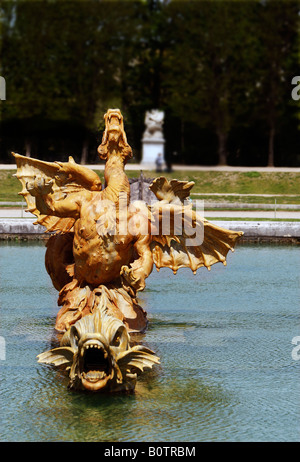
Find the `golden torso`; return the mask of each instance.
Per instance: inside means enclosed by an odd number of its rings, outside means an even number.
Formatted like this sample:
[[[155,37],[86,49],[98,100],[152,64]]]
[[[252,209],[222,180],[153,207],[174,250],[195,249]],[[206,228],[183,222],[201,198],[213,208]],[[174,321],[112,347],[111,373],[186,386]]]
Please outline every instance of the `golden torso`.
[[[94,286],[110,282],[120,275],[120,270],[123,265],[128,265],[132,259],[132,236],[128,235],[121,236],[117,234],[116,223],[116,207],[113,201],[103,198],[103,192],[96,192],[91,194],[91,200],[83,202],[81,209],[80,217],[76,220],[74,227],[74,232],[73,251],[75,263],[75,270],[76,276],[79,280],[83,280]]]

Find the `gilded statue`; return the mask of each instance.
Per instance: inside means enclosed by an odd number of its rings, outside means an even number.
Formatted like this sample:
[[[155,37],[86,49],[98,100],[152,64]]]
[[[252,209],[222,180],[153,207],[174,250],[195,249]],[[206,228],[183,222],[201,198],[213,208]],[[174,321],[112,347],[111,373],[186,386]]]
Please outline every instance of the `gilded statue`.
[[[44,226],[49,234],[45,258],[45,266],[55,288],[59,291],[58,302],[60,308],[57,315],[55,327],[61,338],[59,346],[37,356],[40,362],[64,367],[69,373],[69,387],[76,390],[107,391],[134,390],[139,374],[159,363],[159,359],[153,351],[134,341],[134,334],[144,332],[147,326],[147,314],[138,303],[137,293],[145,288],[145,281],[155,266],[158,271],[162,267],[172,268],[174,274],[182,267],[190,268],[195,274],[200,267],[210,268],[214,263],[222,262],[226,266],[226,256],[243,233],[223,229],[209,222],[194,211],[189,197],[193,182],[169,180],[163,177],[156,178],[149,187],[158,200],[149,204],[142,201],[130,201],[130,186],[125,170],[125,165],[132,156],[132,149],[128,143],[120,110],[110,108],[105,115],[105,130],[98,151],[100,159],[105,161],[104,186],[97,174],[89,168],[78,165],[71,156],[68,162],[46,162],[13,153],[17,166],[16,177],[20,180],[23,190],[19,193],[25,198],[29,211],[37,217],[36,223]]]

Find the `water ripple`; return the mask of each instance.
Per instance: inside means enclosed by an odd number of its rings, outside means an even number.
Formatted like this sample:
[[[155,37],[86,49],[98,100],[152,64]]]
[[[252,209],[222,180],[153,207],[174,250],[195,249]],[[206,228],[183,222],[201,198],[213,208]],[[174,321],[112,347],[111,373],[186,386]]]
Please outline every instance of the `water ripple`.
[[[97,395],[74,393],[67,389],[68,379],[66,375],[36,361],[36,355],[50,347],[57,308],[56,301],[57,296],[44,269],[44,247],[0,245],[1,303],[1,335],[6,339],[6,360],[0,362],[1,441],[179,441],[299,441],[300,393],[299,370],[300,362],[292,359],[292,338],[300,333],[300,324],[295,302],[299,295],[299,286],[295,276],[299,265],[297,252],[287,247],[244,246],[233,255],[226,269],[215,266],[210,273],[200,271],[196,278],[188,271],[180,271],[176,277],[169,270],[153,273],[147,282],[149,289],[141,294],[143,305],[149,314],[150,326],[140,340],[161,357],[161,365],[139,379],[135,395]],[[31,274],[26,268],[34,262],[35,268]],[[17,274],[22,274],[19,285],[15,283]]]

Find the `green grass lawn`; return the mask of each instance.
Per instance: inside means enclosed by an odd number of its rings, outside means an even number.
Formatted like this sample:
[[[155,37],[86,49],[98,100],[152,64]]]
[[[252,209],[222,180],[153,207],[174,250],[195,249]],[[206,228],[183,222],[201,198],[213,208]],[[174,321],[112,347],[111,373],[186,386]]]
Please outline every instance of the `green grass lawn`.
[[[10,201],[12,202],[17,201],[21,201],[22,197],[18,195],[18,192],[21,191],[21,183],[16,178],[12,176],[15,171],[9,170],[0,170],[0,201]]]
[[[192,190],[192,193],[217,193],[256,194],[298,194],[300,197],[300,173],[278,172],[272,172],[268,173],[262,172],[227,172],[205,171],[185,171],[183,172],[177,171],[170,174],[166,173],[162,174],[168,178],[176,178],[179,180],[194,181],[195,185]],[[144,172],[145,176],[150,177],[161,176],[153,172]],[[128,176],[139,176],[139,172],[128,171]]]
[[[265,204],[271,204],[275,206],[275,204],[295,204],[300,205],[300,195],[291,197],[289,196],[272,196],[268,197],[260,196],[218,196],[196,195],[191,195],[191,198],[196,200],[198,199],[205,200],[206,204],[215,203],[228,203],[229,205],[233,203],[248,204]]]
[[[168,179],[175,178],[179,180],[194,181],[195,185],[191,192],[191,198],[217,201],[253,203],[274,203],[275,197],[267,198],[259,196],[262,194],[283,195],[276,198],[277,203],[285,203],[296,204],[300,203],[300,173],[280,172],[269,172],[271,173],[253,171],[247,172],[227,172],[205,171],[178,171],[171,173],[166,173],[158,174],[154,172],[144,171],[144,176],[148,178],[154,178],[158,176],[166,176]],[[21,189],[21,183],[13,176],[14,170],[0,170],[0,201],[9,201],[13,202],[22,200],[18,193]],[[208,193],[233,194],[256,194],[258,197],[220,196],[200,196]],[[141,173],[138,171],[126,170],[128,177],[138,177]],[[103,181],[103,171],[97,171],[97,172]],[[289,194],[296,195],[296,197],[288,197]]]
[[[300,222],[300,219],[295,218],[291,219],[279,218],[265,218],[259,217],[261,218],[243,217],[209,217],[211,218],[207,218],[210,222],[215,221],[239,221],[243,222],[248,221],[259,222],[263,221],[274,222]]]
[[[158,176],[164,176],[170,179],[174,178],[185,181],[194,181],[195,184],[191,191],[191,199],[205,199],[206,202],[210,201],[217,202],[229,202],[271,204],[275,204],[275,199],[277,204],[300,204],[300,173],[280,172],[258,172],[254,171],[246,172],[227,172],[205,171],[180,171],[158,174],[152,171],[142,172],[146,178],[154,178]],[[126,171],[129,178],[140,176],[140,171],[131,171]],[[235,196],[207,196],[212,193],[227,194],[238,194]],[[276,196],[267,197],[261,196],[261,194],[269,194]],[[249,194],[252,196],[239,196],[239,194]],[[97,172],[101,178],[104,172]],[[288,195],[294,195],[290,198]]]

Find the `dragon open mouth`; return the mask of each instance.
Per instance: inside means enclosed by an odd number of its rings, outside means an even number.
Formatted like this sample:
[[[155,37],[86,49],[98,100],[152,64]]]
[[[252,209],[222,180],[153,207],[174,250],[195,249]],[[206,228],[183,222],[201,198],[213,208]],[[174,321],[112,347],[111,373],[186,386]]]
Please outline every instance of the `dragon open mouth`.
[[[113,377],[113,370],[108,352],[104,348],[99,342],[92,343],[88,342],[83,348],[81,353],[82,357],[81,366],[81,379],[83,386],[87,389],[95,391],[100,389],[106,386],[107,382]]]

